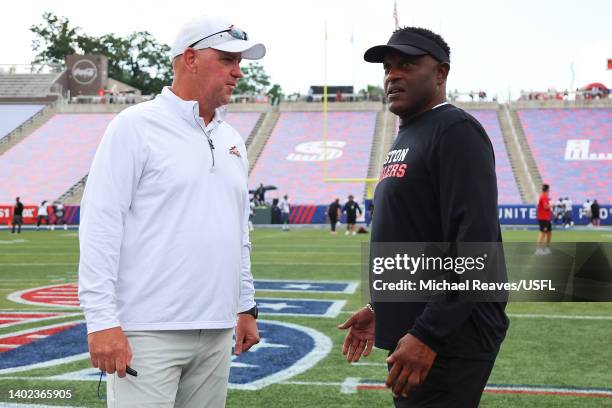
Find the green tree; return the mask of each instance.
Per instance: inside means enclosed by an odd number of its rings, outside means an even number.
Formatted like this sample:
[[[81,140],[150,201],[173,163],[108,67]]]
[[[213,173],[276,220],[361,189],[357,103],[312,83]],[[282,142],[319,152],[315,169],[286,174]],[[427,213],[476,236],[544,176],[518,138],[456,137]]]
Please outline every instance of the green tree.
[[[267,94],[269,98],[271,105],[278,105],[283,97],[284,97],[284,92],[283,94],[282,88],[279,84],[275,84],[268,90]]]
[[[235,93],[238,94],[259,94],[265,91],[270,84],[270,77],[265,71],[264,67],[255,61],[244,67],[241,67],[244,77],[239,80],[236,86]]]
[[[360,90],[358,94],[362,95],[367,98],[372,99],[378,100],[384,97],[385,93],[383,88],[379,86],[368,84],[365,88]]]
[[[36,36],[33,42],[33,49],[39,52],[36,57],[35,63],[63,63],[65,56],[79,52],[85,54],[102,54],[108,58],[110,77],[139,89],[145,94],[156,93],[160,92],[163,87],[171,82],[172,74],[170,55],[170,48],[165,44],[161,44],[147,31],[135,32],[125,37],[120,37],[113,34],[108,34],[98,37],[81,34],[79,27],[71,27],[67,18],[56,16],[52,13],[47,12],[43,14],[43,23],[39,25],[33,25],[30,29]]]
[[[109,77],[138,88],[144,93],[158,93],[162,87],[169,84],[172,78],[172,70],[170,58],[170,49],[167,45],[158,43],[152,35],[146,31],[132,33],[124,38],[109,34],[99,37],[79,36],[78,41],[79,48],[86,54],[103,54],[109,58]]]
[[[62,64],[66,55],[74,54],[77,39],[80,29],[79,27],[71,27],[68,19],[64,17],[58,17],[49,11],[43,14],[43,23],[36,25],[32,25],[30,29],[36,36],[32,42],[32,49],[39,52],[32,63],[43,63]]]

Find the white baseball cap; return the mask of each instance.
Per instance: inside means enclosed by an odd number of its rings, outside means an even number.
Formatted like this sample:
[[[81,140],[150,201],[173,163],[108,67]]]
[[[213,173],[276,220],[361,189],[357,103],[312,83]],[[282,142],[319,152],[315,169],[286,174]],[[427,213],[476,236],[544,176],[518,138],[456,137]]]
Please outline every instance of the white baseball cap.
[[[249,41],[246,32],[236,27],[228,20],[221,18],[209,16],[202,16],[189,21],[181,28],[172,44],[171,51],[171,59],[182,54],[188,48],[200,49],[211,48],[228,52],[240,52],[243,59],[255,60],[263,58],[266,52],[266,47],[262,44]]]

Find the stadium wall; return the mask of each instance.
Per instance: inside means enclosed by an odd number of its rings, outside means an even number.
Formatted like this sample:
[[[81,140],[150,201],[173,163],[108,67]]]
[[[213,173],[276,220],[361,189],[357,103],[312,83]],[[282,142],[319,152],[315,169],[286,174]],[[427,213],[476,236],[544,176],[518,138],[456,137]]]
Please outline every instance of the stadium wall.
[[[536,207],[532,205],[500,205],[498,208],[498,217],[501,225],[537,225],[536,212]],[[320,206],[312,205],[301,205],[292,207],[290,218],[290,223],[295,224],[324,224],[329,222],[326,217],[327,205]],[[588,218],[581,205],[573,205],[573,220],[576,225],[588,225]],[[612,205],[601,205],[600,213],[601,217],[601,225],[608,225],[612,226]],[[361,217],[361,221],[365,221],[365,217]],[[342,222],[345,223],[345,215]]]
[[[498,208],[498,215],[501,225],[537,225],[536,211],[536,207],[533,205],[500,205]],[[573,220],[576,225],[587,225],[589,221],[587,215],[581,205],[573,205]],[[612,205],[600,205],[600,211],[601,225],[612,225]]]
[[[535,206],[531,205],[500,205],[498,208],[498,214],[499,220],[502,225],[537,225],[536,212]],[[327,210],[327,205],[297,205],[292,207],[290,217],[290,224],[324,224],[329,223],[326,216]],[[65,219],[68,225],[75,225],[79,224],[80,218],[80,206],[65,206]],[[581,205],[573,205],[573,220],[576,225],[588,225],[588,218]],[[24,215],[23,220],[26,225],[36,224],[37,214],[37,206],[26,205],[24,209]],[[0,205],[0,225],[7,225],[11,224],[13,205]],[[601,226],[612,226],[612,205],[601,205]],[[53,209],[49,206],[50,221],[54,222]],[[364,221],[365,217],[361,216],[360,221]],[[345,217],[343,216],[342,222],[345,223]]]
[[[80,221],[80,206],[64,206],[64,219],[68,225],[78,225]],[[36,224],[38,213],[38,206],[34,205],[24,205],[23,218],[23,225],[29,225]],[[0,205],[0,225],[12,225],[13,205]],[[52,206],[48,206],[49,222],[54,224],[55,220],[55,217]]]

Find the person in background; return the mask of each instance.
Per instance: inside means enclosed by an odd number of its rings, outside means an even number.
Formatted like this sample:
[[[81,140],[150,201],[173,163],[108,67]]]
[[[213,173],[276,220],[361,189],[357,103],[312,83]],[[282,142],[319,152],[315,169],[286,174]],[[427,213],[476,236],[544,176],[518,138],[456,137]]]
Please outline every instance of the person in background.
[[[37,215],[37,223],[36,230],[39,230],[41,222],[44,221],[49,229],[49,221],[47,205],[46,206],[47,201],[45,199],[44,202],[43,200],[38,208]]]
[[[539,199],[537,207],[537,218],[539,226],[539,233],[537,241],[537,247],[535,255],[547,255],[551,254],[550,245],[552,234],[551,218],[552,212],[551,202],[549,197],[550,191],[550,186],[547,184],[543,184],[542,189],[542,193]]]
[[[573,204],[570,198],[566,197],[564,201],[563,215],[564,223],[564,227],[567,228],[573,227],[574,223],[573,218]]]
[[[374,208],[374,204],[372,203],[371,202],[367,210],[368,214],[366,226],[369,228],[371,223],[372,223],[373,219]]]
[[[284,195],[283,199],[280,202],[279,207],[281,211],[281,216],[282,230],[285,231],[289,231],[289,224],[290,206],[288,200],[288,195]]]
[[[13,209],[12,226],[12,233],[16,233],[15,232],[17,226],[17,233],[20,234],[23,221],[23,212],[24,208],[23,204],[20,200],[20,197],[16,197],[15,205]]]
[[[600,206],[597,200],[595,199],[594,199],[592,204],[591,205],[591,215],[592,223],[593,227],[598,227],[601,225],[600,222]]]
[[[348,234],[356,235],[355,229],[356,225],[357,211],[361,217],[362,211],[358,203],[354,201],[354,197],[352,195],[348,195],[348,200],[345,204],[343,208],[343,212],[346,212],[346,219],[347,229],[344,235],[350,235]]]
[[[257,188],[255,193],[256,201],[256,205],[260,205],[261,206],[265,205],[265,193],[266,189],[264,187],[262,183],[261,182],[258,188]]]
[[[587,225],[590,226],[592,225],[592,218],[591,207],[592,203],[591,203],[590,199],[586,199],[583,203],[582,207],[583,209],[583,215],[587,217],[588,221]]]
[[[272,199],[271,212],[271,224],[281,224],[281,220],[282,214],[279,205],[279,200],[278,198],[274,198]]]
[[[562,214],[559,210],[563,207],[563,203],[564,197],[560,197],[555,200],[552,201],[551,205],[553,209],[553,213],[555,214],[554,219],[554,224],[558,224],[562,222],[561,215]]]
[[[334,235],[337,234],[336,230],[336,226],[341,216],[342,211],[341,210],[340,199],[336,198],[328,207],[327,214],[329,218],[331,230],[330,233]]]
[[[67,225],[65,219],[65,211],[64,207],[62,203],[58,201],[54,201],[53,207],[55,219],[52,225],[51,226],[51,230],[55,230],[55,225],[62,225],[64,226],[64,230],[67,230]]]

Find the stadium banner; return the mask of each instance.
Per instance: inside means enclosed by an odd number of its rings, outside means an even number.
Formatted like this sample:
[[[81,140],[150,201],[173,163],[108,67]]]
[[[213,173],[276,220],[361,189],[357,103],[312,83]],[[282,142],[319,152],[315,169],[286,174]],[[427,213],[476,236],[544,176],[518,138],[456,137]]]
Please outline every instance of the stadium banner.
[[[501,225],[537,225],[536,208],[534,205],[498,205],[498,216]],[[588,212],[581,205],[573,205],[572,218],[574,225],[588,225],[590,221]],[[612,225],[612,205],[600,205],[600,213],[601,225]],[[555,224],[555,219],[551,221]],[[560,220],[558,226],[561,227]]]
[[[498,215],[500,224],[505,225],[537,225],[536,210],[536,206],[532,205],[498,205]],[[321,224],[328,223],[327,216],[327,206],[293,206],[291,213],[290,222],[293,224]],[[588,225],[590,221],[589,216],[582,206],[578,205],[573,205],[572,218],[574,225]],[[601,225],[612,225],[612,205],[600,205],[600,213]],[[369,218],[369,213],[364,209],[368,206],[367,202],[362,208],[365,214],[358,218],[358,221],[364,221],[366,216]],[[341,222],[345,223],[345,214]]]
[[[498,205],[498,217],[501,225],[537,225],[536,212],[536,207],[532,205]],[[327,218],[327,205],[296,205],[291,207],[290,224],[325,224],[329,222]],[[574,204],[572,215],[573,225],[588,225],[590,221],[589,216],[582,206]],[[65,219],[68,225],[78,225],[80,221],[80,206],[65,206]],[[600,205],[600,212],[601,226],[612,226],[612,205]],[[0,205],[0,225],[10,225],[12,221],[13,205]],[[37,206],[24,206],[23,225],[36,224]],[[369,215],[365,210],[367,203],[361,208],[364,213],[358,218],[358,222],[365,221]],[[269,213],[261,220],[254,220],[254,224],[263,223],[268,223]],[[53,210],[49,207],[50,222],[54,222]],[[341,222],[345,223],[345,213]],[[562,226],[560,221],[557,226]]]
[[[534,205],[498,205],[498,216],[501,225],[537,225],[536,208]],[[295,206],[292,210],[291,222],[295,224],[320,224],[327,223],[327,206]],[[589,216],[581,205],[573,205],[572,218],[575,225],[589,225]],[[612,225],[612,205],[600,205],[600,213],[601,225]],[[306,208],[310,209],[307,217],[298,216],[304,213]],[[364,221],[363,216],[357,221]],[[375,210],[372,218],[375,218]],[[345,215],[342,222],[345,222]]]
[[[23,224],[35,224],[37,215],[37,206],[24,205],[23,216]],[[8,206],[0,206],[0,225],[7,225],[12,224],[13,211],[14,205]]]
[[[78,225],[80,221],[80,206],[64,206],[64,218],[67,224],[72,225]],[[25,204],[23,214],[23,225],[29,225],[36,224],[38,215],[38,206],[26,205]],[[0,225],[11,225],[12,223],[13,210],[14,206],[12,205],[0,205]],[[55,219],[52,206],[48,206],[49,221],[53,223]],[[42,225],[45,225],[44,221]]]
[[[289,220],[291,224],[327,224],[329,221],[327,214],[328,205],[296,205],[291,207],[291,212]],[[362,212],[360,215],[358,212],[357,221],[358,223],[366,221],[366,215],[367,211],[365,209],[368,202],[360,207]],[[346,214],[344,213],[340,221],[344,224],[346,223]]]

